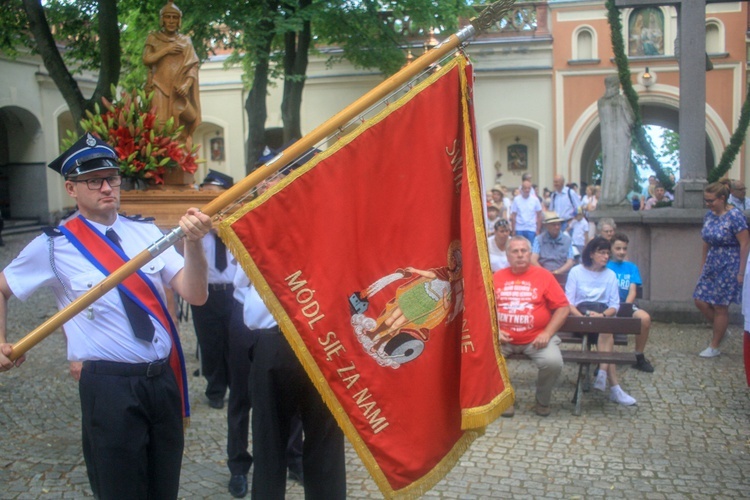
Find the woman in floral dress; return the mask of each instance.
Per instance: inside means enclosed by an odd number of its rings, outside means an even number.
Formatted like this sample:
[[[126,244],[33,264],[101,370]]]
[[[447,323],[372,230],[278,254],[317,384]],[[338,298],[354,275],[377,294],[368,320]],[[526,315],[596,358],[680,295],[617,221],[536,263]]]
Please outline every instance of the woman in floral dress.
[[[750,246],[750,236],[744,214],[727,203],[729,192],[729,181],[724,180],[707,185],[704,191],[704,201],[709,211],[705,216],[701,235],[703,240],[703,267],[693,297],[697,307],[713,326],[713,335],[709,346],[698,355],[705,358],[717,357],[720,353],[719,346],[728,327],[728,306],[732,303],[740,303],[746,263]]]

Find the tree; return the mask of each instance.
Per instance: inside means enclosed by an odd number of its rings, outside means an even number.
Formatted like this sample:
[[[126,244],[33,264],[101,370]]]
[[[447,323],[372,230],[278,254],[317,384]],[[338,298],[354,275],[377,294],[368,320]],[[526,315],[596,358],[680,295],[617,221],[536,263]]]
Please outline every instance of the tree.
[[[165,0],[67,0],[9,0],[0,13],[0,50],[11,56],[17,55],[17,48],[24,46],[40,56],[50,76],[65,100],[77,126],[87,110],[92,111],[103,97],[112,100],[111,87],[119,83],[122,68],[127,86],[141,86],[146,80],[146,69],[140,61],[146,34],[159,26],[159,11]],[[194,30],[201,33],[196,47],[199,57],[205,57],[206,51],[203,40],[214,34],[207,20],[186,15],[183,20],[183,30]],[[98,78],[94,92],[89,98],[85,98],[74,76],[84,70],[98,71]]]
[[[466,3],[449,0],[413,0],[385,1],[363,0],[359,2],[340,0],[282,0],[276,7],[274,22],[275,39],[269,59],[283,68],[283,87],[282,117],[284,124],[284,142],[288,143],[301,137],[301,121],[300,112],[310,51],[315,51],[315,45],[330,45],[339,47],[342,51],[329,57],[328,64],[334,64],[345,58],[357,68],[376,68],[386,76],[398,70],[405,62],[405,48],[408,42],[406,33],[399,28],[408,24],[412,37],[426,34],[428,29],[434,29],[439,33],[455,29],[461,14],[475,13]],[[250,137],[249,143],[257,142]]]
[[[284,127],[283,142],[287,144],[302,137],[300,112],[306,72],[308,66],[310,45],[312,40],[310,8],[313,0],[298,0],[297,2],[287,1],[282,4],[284,21],[296,20],[296,23],[291,24],[292,28],[284,33],[284,84],[281,108]]]
[[[204,60],[210,47],[220,46],[235,51],[226,64],[242,64],[249,90],[245,105],[249,123],[247,168],[251,169],[265,146],[266,98],[269,85],[282,78],[284,83],[282,110],[285,141],[301,137],[300,112],[309,55],[318,45],[334,45],[343,49],[329,57],[329,65],[346,59],[359,68],[376,68],[386,76],[398,70],[404,64],[408,35],[399,28],[407,26],[411,37],[423,35],[432,27],[440,34],[456,27],[459,16],[472,9],[461,0],[257,0],[251,2],[179,0],[178,4],[183,12],[182,32],[190,34],[199,57]],[[12,55],[19,45],[26,45],[41,56],[48,71],[68,104],[76,123],[104,97],[111,98],[110,87],[122,79],[127,88],[145,83],[146,71],[141,62],[143,43],[148,32],[158,28],[158,13],[165,0],[44,0],[6,0],[10,4],[0,11],[0,50]],[[84,97],[73,76],[75,72],[87,69],[99,70],[95,93],[88,100]],[[59,51],[55,41],[65,47]],[[55,26],[54,39],[50,26]]]
[[[0,13],[0,24],[3,34],[0,38],[0,49],[11,55],[15,54],[18,47],[24,45],[39,54],[50,76],[66,101],[76,124],[83,117],[86,110],[90,110],[104,97],[110,98],[110,88],[118,82],[120,69],[120,33],[117,21],[117,0],[92,0],[73,3],[60,0],[48,0],[43,6],[41,0],[9,0]],[[74,60],[74,71],[88,69],[96,63],[99,75],[93,95],[89,99],[85,98],[66,61]],[[65,45],[65,59],[57,45],[58,41]],[[51,25],[55,26],[56,34],[52,34]]]

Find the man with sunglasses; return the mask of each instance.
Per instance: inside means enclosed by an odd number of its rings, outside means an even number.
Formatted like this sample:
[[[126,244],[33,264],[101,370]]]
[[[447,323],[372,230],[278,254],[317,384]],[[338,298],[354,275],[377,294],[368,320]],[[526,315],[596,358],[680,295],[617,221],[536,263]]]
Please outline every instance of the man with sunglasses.
[[[81,405],[83,453],[92,490],[95,498],[177,498],[183,447],[183,418],[189,414],[184,367],[177,333],[165,304],[165,288],[172,288],[190,304],[203,304],[207,297],[207,266],[201,240],[211,227],[211,218],[191,207],[178,223],[186,235],[184,260],[172,247],[155,258],[115,289],[111,290],[65,324],[69,361],[82,363],[79,387]],[[121,182],[117,156],[111,146],[87,134],[48,166],[65,178],[65,190],[77,203],[79,215],[37,237],[0,274],[0,371],[6,371],[23,363],[23,358],[10,362],[12,347],[6,335],[8,301],[13,294],[23,301],[42,286],[51,288],[61,309],[96,285],[115,269],[160,238],[163,234],[154,224],[118,216]]]

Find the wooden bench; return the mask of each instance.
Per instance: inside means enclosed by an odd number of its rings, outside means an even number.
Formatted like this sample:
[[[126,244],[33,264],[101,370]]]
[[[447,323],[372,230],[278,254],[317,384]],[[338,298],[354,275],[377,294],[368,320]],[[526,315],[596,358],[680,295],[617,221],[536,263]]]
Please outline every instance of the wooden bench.
[[[579,367],[579,372],[573,399],[574,406],[573,415],[581,416],[581,406],[582,394],[590,389],[589,382],[590,365],[607,364],[634,364],[636,360],[634,352],[604,352],[592,351],[588,341],[588,335],[576,335],[580,333],[606,333],[630,335],[640,335],[641,323],[640,319],[627,318],[576,317],[569,316],[557,334],[564,345],[578,345],[581,349],[561,349],[563,361],[577,363]],[[615,336],[615,345],[627,345],[627,337]],[[505,359],[529,359],[523,354],[514,354]]]

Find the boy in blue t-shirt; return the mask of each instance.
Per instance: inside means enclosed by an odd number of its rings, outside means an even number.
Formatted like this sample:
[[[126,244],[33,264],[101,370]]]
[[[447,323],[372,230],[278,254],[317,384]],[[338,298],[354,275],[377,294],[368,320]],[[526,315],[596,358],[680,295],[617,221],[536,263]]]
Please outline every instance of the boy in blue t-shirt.
[[[650,330],[651,319],[649,314],[634,305],[637,285],[642,285],[642,281],[638,267],[634,263],[626,261],[629,241],[628,237],[622,233],[617,233],[612,237],[611,258],[606,266],[617,274],[621,305],[617,317],[633,317],[641,320],[641,333],[637,336],[635,349],[636,361],[633,367],[639,370],[650,373],[654,371],[653,365],[645,358],[644,351]],[[631,304],[627,307],[623,307],[623,304]]]

